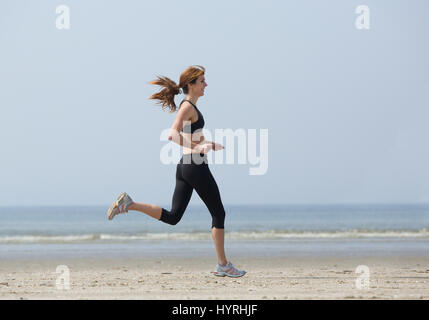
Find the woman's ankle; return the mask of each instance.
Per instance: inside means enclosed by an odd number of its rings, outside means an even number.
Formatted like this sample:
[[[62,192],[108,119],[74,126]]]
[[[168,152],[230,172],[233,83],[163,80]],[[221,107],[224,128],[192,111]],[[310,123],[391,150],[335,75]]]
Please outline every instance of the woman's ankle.
[[[218,260],[218,264],[221,266],[226,266],[228,262],[226,261],[228,260],[223,260],[225,261],[221,261],[219,262]]]

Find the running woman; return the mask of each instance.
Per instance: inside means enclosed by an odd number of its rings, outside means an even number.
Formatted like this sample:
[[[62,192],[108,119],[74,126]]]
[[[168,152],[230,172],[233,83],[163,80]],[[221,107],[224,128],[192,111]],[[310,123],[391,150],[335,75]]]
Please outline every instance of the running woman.
[[[171,114],[177,110],[174,100],[175,95],[179,94],[182,90],[186,97],[179,105],[176,118],[170,130],[169,140],[183,146],[183,155],[176,167],[176,181],[171,210],[166,209],[156,205],[138,202],[134,202],[126,192],[122,193],[107,211],[108,220],[112,220],[116,214],[126,213],[130,210],[139,211],[170,225],[176,225],[181,219],[187,207],[194,189],[207,207],[212,217],[212,236],[215,245],[218,262],[212,274],[219,276],[242,277],[247,271],[236,269],[231,262],[227,260],[224,247],[224,228],[225,212],[217,184],[208,166],[207,154],[210,150],[217,151],[225,148],[220,144],[205,140],[202,131],[205,123],[203,116],[196,105],[199,98],[204,95],[204,91],[207,86],[205,79],[205,68],[201,66],[190,66],[181,74],[179,84],[166,77],[158,76],[156,80],[150,82],[150,84],[161,86],[162,90],[148,98],[156,100],[158,104],[162,104],[162,109],[168,108]]]

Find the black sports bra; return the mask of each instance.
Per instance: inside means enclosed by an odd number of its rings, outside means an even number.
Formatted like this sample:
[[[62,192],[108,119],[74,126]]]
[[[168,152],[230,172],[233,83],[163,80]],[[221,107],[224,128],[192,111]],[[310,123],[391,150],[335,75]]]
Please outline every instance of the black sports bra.
[[[198,120],[195,122],[184,126],[182,130],[184,133],[192,133],[197,130],[203,128],[205,123],[203,116],[196,106],[190,101],[185,99],[180,103],[179,108],[184,101],[187,101],[193,105],[197,111],[198,115]]]

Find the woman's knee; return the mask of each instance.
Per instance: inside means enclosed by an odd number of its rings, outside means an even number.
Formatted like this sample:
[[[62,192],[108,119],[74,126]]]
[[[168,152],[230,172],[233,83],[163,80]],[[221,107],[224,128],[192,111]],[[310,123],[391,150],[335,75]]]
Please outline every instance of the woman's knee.
[[[181,215],[172,214],[171,216],[170,223],[171,225],[175,225],[178,224],[182,217]]]
[[[162,211],[160,220],[168,224],[172,225],[176,225],[181,219],[183,215],[180,211],[172,209],[171,211],[165,210],[167,209],[162,208]]]

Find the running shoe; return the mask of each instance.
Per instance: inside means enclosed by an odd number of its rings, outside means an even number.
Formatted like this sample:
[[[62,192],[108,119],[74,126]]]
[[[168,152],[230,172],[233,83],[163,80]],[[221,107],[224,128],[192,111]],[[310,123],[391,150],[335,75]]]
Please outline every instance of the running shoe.
[[[247,271],[236,269],[231,262],[229,262],[224,266],[220,266],[222,265],[217,264],[215,270],[212,272],[214,275],[224,277],[224,276],[233,277],[240,277],[247,273],[245,272]]]
[[[124,192],[119,195],[119,196],[115,202],[110,206],[107,212],[108,221],[113,219],[115,215],[122,213],[128,212],[128,208],[133,202],[133,201],[129,195],[125,192]]]

